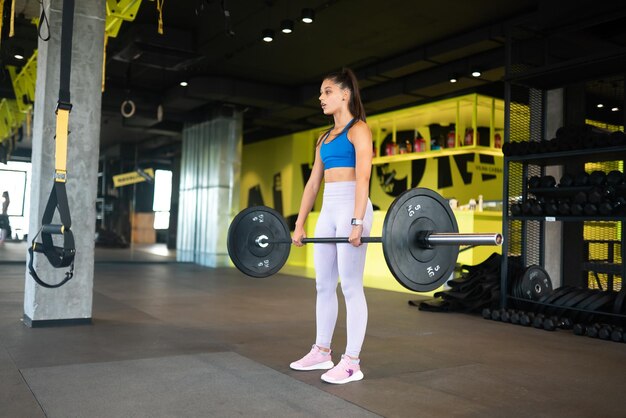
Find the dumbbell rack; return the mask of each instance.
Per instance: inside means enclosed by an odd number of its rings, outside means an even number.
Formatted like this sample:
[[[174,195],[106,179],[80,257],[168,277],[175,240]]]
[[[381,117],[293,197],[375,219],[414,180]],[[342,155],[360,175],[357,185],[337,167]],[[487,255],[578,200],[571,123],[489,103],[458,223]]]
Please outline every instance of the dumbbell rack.
[[[545,242],[546,224],[550,222],[564,222],[564,242],[561,252],[563,285],[584,287],[583,278],[589,271],[608,274],[619,279],[621,288],[626,277],[626,269],[622,261],[626,254],[626,216],[618,215],[567,216],[557,215],[543,215],[535,216],[527,214],[513,216],[510,211],[512,204],[520,199],[527,199],[529,195],[540,196],[561,197],[591,190],[591,186],[569,187],[529,188],[526,181],[532,176],[545,175],[547,166],[585,167],[585,163],[614,161],[623,159],[626,154],[626,143],[615,146],[609,146],[602,148],[556,151],[548,150],[542,153],[505,156],[504,163],[503,234],[506,246],[505,250],[508,256],[521,256],[524,267],[535,264],[545,266]],[[585,259],[584,255],[590,244],[583,234],[584,226],[599,222],[603,225],[621,225],[621,238],[616,242],[606,241],[614,254],[619,247],[618,256],[604,262],[593,262]],[[508,275],[508,258],[503,256],[501,307],[514,306],[530,310],[546,307],[543,303],[511,295],[511,279]],[[598,314],[609,322],[620,322],[626,324],[626,301],[621,312],[603,312]],[[622,184],[615,189],[619,193],[626,193],[626,185]],[[611,279],[610,284],[612,290],[617,288]],[[540,142],[540,137],[534,136],[535,142]],[[527,148],[537,150],[539,146]],[[570,308],[575,314],[576,308]]]

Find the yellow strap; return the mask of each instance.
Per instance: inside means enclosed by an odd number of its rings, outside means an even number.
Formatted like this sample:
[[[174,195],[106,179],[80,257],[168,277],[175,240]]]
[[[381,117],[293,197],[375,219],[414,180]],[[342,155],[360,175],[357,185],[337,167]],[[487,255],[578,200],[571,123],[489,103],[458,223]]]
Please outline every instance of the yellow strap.
[[[163,8],[163,4],[165,0],[156,0],[156,7],[159,14],[158,21],[158,33],[162,35],[163,35],[164,31],[163,30],[163,18],[162,14]]]
[[[26,134],[27,138],[30,138],[32,134],[32,107],[27,111],[26,116]]]
[[[15,0],[12,0],[11,11],[10,24],[10,28],[9,37],[13,37],[14,35],[14,31],[15,11]]]
[[[105,90],[105,83],[106,63],[106,51],[108,43],[108,36],[105,32],[104,39],[103,57],[102,72],[102,80],[101,91],[104,92]]]
[[[66,171],[67,149],[69,121],[69,110],[57,109],[56,132],[55,167],[55,182],[66,182]]]
[[[0,0],[0,42],[1,40],[2,28],[3,18],[4,4],[4,0]]]

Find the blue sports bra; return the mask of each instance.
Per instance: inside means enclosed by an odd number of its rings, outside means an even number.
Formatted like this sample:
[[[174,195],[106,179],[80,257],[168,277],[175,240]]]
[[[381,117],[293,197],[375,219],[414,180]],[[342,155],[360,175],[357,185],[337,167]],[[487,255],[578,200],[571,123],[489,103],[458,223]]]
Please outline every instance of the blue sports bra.
[[[324,143],[330,134],[330,131],[323,139],[320,151],[320,155],[325,169],[341,167],[356,167],[356,159],[354,146],[349,140],[347,136],[348,131],[353,123],[352,119],[346,126],[340,134],[329,143]]]

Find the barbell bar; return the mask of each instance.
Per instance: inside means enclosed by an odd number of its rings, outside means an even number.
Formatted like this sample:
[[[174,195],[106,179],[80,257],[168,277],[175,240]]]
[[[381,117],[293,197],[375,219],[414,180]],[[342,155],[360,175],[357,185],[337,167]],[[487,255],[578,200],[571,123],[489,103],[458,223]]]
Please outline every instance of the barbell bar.
[[[424,231],[423,236],[417,235],[418,245],[427,248],[439,245],[456,245],[458,246],[465,245],[479,246],[484,245],[501,245],[502,241],[502,235],[498,233],[481,234],[473,233],[437,233],[428,231]],[[304,244],[315,243],[350,243],[349,237],[316,237],[314,238],[305,238],[300,241]],[[292,244],[293,240],[277,239],[270,240],[266,235],[260,235],[255,239],[255,243],[261,247],[271,244]],[[382,243],[382,237],[361,237],[361,243]]]
[[[362,243],[381,243],[385,259],[389,270],[401,285],[413,291],[423,292],[435,290],[447,281],[453,271],[461,245],[502,245],[502,235],[498,233],[478,234],[459,234],[455,217],[447,201],[437,193],[429,189],[421,188],[414,188],[403,193],[392,202],[386,214],[381,237],[361,237]],[[235,266],[245,274],[254,277],[267,277],[279,271],[287,260],[292,245],[291,234],[286,222],[278,212],[268,207],[258,206],[245,209],[232,219],[227,238],[228,253]],[[317,237],[303,239],[302,243],[349,243],[348,237]]]

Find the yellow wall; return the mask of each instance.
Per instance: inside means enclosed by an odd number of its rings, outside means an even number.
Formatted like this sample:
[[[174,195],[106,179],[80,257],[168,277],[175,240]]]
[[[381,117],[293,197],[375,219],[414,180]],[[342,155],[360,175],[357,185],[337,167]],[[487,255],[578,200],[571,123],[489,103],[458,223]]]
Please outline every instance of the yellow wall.
[[[372,203],[381,209],[375,213],[372,235],[380,236],[386,210],[396,197],[383,183],[385,174],[395,170],[395,180],[400,181],[401,188],[424,187],[433,189],[446,198],[456,198],[462,206],[482,194],[484,200],[500,200],[502,193],[502,175],[503,159],[498,150],[481,147],[458,147],[419,154],[375,158],[372,173],[370,196]],[[297,215],[304,186],[304,179],[301,166],[305,164],[309,168],[313,165],[315,143],[324,127],[243,146],[240,209],[250,206],[249,189],[259,187],[265,205],[276,209],[273,193],[274,175],[280,172],[282,191],[282,216],[294,219]],[[366,264],[365,285],[390,290],[407,291],[392,278],[385,264],[381,245],[373,244],[369,246]],[[467,212],[457,212],[460,232],[500,232],[500,215],[480,215]],[[385,126],[386,120],[393,120],[394,129],[405,128],[411,119],[411,109],[405,109],[390,119],[389,114],[368,118],[377,147],[382,139],[380,126]],[[293,247],[287,265],[311,269],[313,265],[313,245],[300,248]],[[492,247],[463,252],[458,261],[474,265],[483,260],[494,251]],[[456,116],[460,126],[469,125],[472,121],[459,115],[472,113],[461,109],[460,101],[447,100],[444,105],[452,108],[447,117]],[[419,123],[433,123],[427,117],[441,119],[442,109],[427,109],[434,104],[415,108],[414,113],[421,118]],[[307,234],[312,237],[321,203],[322,190],[307,223]],[[440,163],[442,168],[449,167],[451,186],[439,188]],[[414,165],[426,164],[420,180],[412,178]],[[474,118],[484,125],[485,110]],[[465,185],[462,175],[471,173],[471,181]],[[493,162],[480,163],[480,153]],[[493,120],[503,119],[503,114],[494,119],[493,114],[496,107],[490,110]],[[458,158],[470,160],[465,168],[465,162],[457,162]],[[493,104],[494,100],[487,98],[484,103]],[[483,180],[484,176],[496,176],[492,179]],[[499,125],[492,123],[492,133]],[[473,95],[471,103],[478,103]],[[421,127],[426,134],[427,128]],[[454,157],[460,153],[463,157]]]

